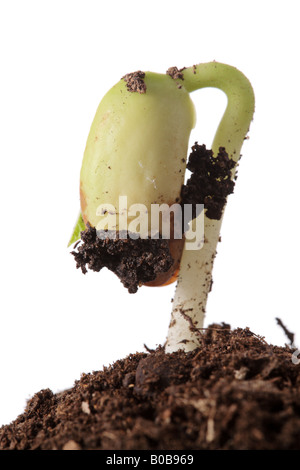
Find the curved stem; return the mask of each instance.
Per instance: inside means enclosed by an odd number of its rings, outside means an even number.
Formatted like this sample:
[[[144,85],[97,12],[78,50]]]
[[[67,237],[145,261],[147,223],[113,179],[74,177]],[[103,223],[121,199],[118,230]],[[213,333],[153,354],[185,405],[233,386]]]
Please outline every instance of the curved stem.
[[[252,87],[248,79],[236,68],[228,65],[215,62],[210,62],[192,67],[183,70],[184,86],[188,92],[192,92],[199,89],[209,87],[217,88],[223,91],[227,96],[228,101],[227,106],[216,133],[212,147],[213,152],[217,154],[220,146],[226,147],[227,154],[237,162],[240,156],[240,151],[245,137],[248,131],[254,112],[254,95]]]
[[[171,352],[181,349],[188,351],[195,349],[199,344],[199,332],[203,325],[207,299],[212,283],[212,270],[221,228],[222,220],[210,220],[204,214],[204,244],[200,250],[189,250],[185,248],[182,255],[179,275],[174,298],[171,318],[166,345],[166,352]],[[225,92],[228,100],[226,109],[218,128],[211,148],[216,156],[220,147],[224,147],[231,158],[238,162],[242,145],[249,128],[254,112],[254,95],[252,87],[248,79],[234,67],[215,62],[211,62],[191,67],[183,70],[184,85],[187,91],[191,92],[206,87],[215,87]],[[195,220],[191,223],[195,226]]]

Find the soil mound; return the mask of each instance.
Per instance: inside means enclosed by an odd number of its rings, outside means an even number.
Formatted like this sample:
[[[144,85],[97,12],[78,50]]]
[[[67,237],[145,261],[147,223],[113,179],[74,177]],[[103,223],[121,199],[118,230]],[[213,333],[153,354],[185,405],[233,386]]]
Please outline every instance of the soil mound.
[[[229,324],[214,325],[204,331],[201,347],[190,353],[178,352],[166,355],[162,346],[155,350],[132,354],[99,371],[83,374],[71,389],[55,394],[49,389],[39,391],[28,401],[25,411],[13,423],[0,427],[0,449],[57,450],[63,449],[144,450],[259,449],[276,450],[300,449],[300,365],[292,360],[293,349],[288,346],[284,347],[272,346],[246,328],[231,330]]]

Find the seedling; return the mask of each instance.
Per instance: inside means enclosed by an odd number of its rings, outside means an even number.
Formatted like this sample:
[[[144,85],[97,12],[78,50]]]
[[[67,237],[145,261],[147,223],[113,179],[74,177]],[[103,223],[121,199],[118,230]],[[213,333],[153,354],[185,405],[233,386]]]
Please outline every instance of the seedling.
[[[81,170],[80,181],[81,212],[69,244],[73,243],[82,238],[82,243],[77,252],[73,251],[77,264],[85,272],[87,267],[98,271],[104,266],[114,269],[130,292],[135,292],[140,285],[165,285],[177,279],[177,283],[166,345],[166,353],[182,349],[189,351],[199,346],[199,335],[203,324],[207,298],[212,282],[212,270],[227,196],[232,192],[237,164],[240,158],[240,151],[254,114],[254,94],[250,83],[246,77],[234,67],[215,62],[211,62],[179,70],[175,67],[169,69],[166,74],[136,72],[124,76],[103,98],[98,108],[88,137]],[[205,148],[195,144],[189,165],[197,173],[199,190],[192,201],[185,195],[191,196],[190,187],[184,184],[189,138],[195,123],[195,113],[190,93],[204,87],[214,87],[222,90],[227,95],[228,103],[212,144],[212,153],[207,153]],[[189,229],[180,209],[184,209],[186,201],[194,203]],[[197,234],[202,225],[204,237],[191,249],[188,234]],[[157,217],[156,208],[163,208],[161,218]],[[207,159],[205,164],[198,164],[202,157]],[[166,227],[170,229],[168,234],[164,232]]]

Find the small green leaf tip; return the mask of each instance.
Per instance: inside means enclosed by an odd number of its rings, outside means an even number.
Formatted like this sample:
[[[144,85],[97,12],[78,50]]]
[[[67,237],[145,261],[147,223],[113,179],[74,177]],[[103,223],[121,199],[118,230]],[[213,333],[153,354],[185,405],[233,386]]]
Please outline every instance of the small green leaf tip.
[[[83,231],[86,229],[85,223],[84,223],[81,212],[80,212],[75,226],[71,237],[68,244],[68,247],[80,239],[81,233]]]

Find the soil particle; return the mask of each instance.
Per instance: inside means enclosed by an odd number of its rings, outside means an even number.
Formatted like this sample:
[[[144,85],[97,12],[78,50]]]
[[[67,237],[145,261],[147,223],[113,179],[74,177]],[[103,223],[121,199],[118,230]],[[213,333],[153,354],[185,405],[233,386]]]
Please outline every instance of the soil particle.
[[[141,284],[155,280],[158,275],[163,272],[167,272],[172,266],[174,261],[170,253],[168,240],[164,239],[133,239],[126,233],[118,233],[115,239],[111,238],[108,231],[105,232],[105,237],[99,237],[95,228],[88,225],[87,229],[81,233],[81,242],[77,249],[71,252],[75,259],[77,268],[80,268],[85,275],[88,269],[98,272],[105,267],[115,273],[130,293],[135,293]]]
[[[166,355],[162,346],[150,352],[132,354],[99,371],[83,374],[71,389],[55,394],[49,389],[41,390],[28,401],[25,411],[13,422],[0,428],[0,449],[39,450],[55,449],[158,450],[204,450],[300,450],[300,365],[293,364],[291,357],[293,350],[288,347],[272,346],[247,328],[231,330],[229,325],[219,325],[215,324],[204,330],[199,348],[190,353],[178,352]]]
[[[166,72],[167,75],[172,76],[170,77],[176,80],[177,79],[184,80],[184,77],[182,71],[186,68],[178,69],[175,65],[174,67],[170,67]]]
[[[135,72],[126,74],[126,75],[121,78],[126,82],[127,86],[127,89],[131,92],[137,92],[141,94],[147,93],[146,92],[146,85],[144,81],[145,75],[145,73],[141,71],[137,71]]]

